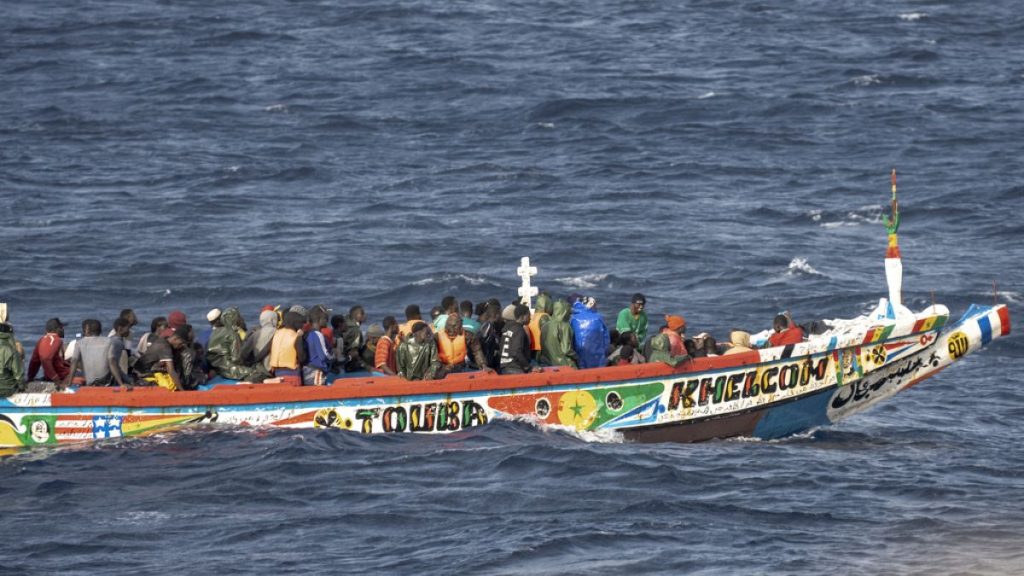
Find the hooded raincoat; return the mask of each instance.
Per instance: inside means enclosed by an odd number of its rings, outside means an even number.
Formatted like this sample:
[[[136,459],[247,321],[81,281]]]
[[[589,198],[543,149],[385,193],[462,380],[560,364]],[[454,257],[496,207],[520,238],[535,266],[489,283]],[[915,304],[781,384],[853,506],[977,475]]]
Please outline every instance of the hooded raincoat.
[[[647,361],[652,362],[663,362],[674,367],[690,359],[689,355],[675,356],[669,353],[669,349],[670,345],[668,336],[664,334],[659,334],[650,339],[651,351]]]
[[[573,348],[573,331],[569,322],[570,313],[568,303],[562,300],[554,302],[552,316],[541,329],[541,340],[542,346],[539,359],[541,364],[553,366],[567,366],[576,367],[576,354]]]
[[[24,389],[25,375],[22,355],[17,346],[13,333],[9,332],[0,332],[0,398],[9,396]]]
[[[415,336],[409,336],[402,341],[397,350],[396,357],[399,376],[408,380],[422,380],[435,378],[440,365],[435,342],[432,337],[422,344],[416,342]]]
[[[551,299],[547,294],[543,293],[538,296],[536,303],[536,308],[527,326],[527,330],[530,337],[530,344],[532,352],[539,352],[542,348],[542,328],[548,322],[553,311],[553,304]]]
[[[208,364],[219,375],[225,378],[239,380],[248,380],[253,371],[243,363],[241,350],[242,346],[242,340],[237,328],[240,316],[237,308],[232,307],[224,311],[221,316],[222,325],[214,329],[208,342],[206,356]]]
[[[573,304],[570,322],[573,331],[574,341],[574,347],[578,356],[578,368],[592,368],[605,366],[608,349],[610,342],[610,335],[602,317],[597,311],[589,308],[579,301]]]

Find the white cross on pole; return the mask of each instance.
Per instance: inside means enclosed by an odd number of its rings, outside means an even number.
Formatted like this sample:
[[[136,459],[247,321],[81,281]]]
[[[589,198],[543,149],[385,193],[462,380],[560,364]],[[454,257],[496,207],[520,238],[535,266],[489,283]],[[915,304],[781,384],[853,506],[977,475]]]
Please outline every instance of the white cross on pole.
[[[538,294],[538,288],[531,286],[531,277],[537,274],[537,268],[530,266],[530,261],[529,257],[522,257],[520,266],[517,270],[517,274],[522,278],[522,286],[518,289],[518,293],[521,298],[522,303],[529,307],[532,315],[533,311],[531,298]]]

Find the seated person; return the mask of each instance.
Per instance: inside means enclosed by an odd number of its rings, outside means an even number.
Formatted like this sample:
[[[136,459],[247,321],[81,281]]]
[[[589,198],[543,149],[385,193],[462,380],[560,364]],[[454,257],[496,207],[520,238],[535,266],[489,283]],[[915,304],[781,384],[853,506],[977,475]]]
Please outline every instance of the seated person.
[[[712,356],[718,356],[718,349],[716,341],[710,334],[703,332],[690,339],[685,339],[684,344],[686,348],[686,353],[693,358]]]
[[[634,364],[634,359],[637,354],[635,354],[634,349],[631,345],[626,344],[618,347],[618,354],[610,365],[615,366],[626,366]]]
[[[737,354],[745,352],[749,352],[753,350],[750,343],[750,334],[744,331],[738,330],[734,330],[730,332],[730,342],[727,349],[723,355],[728,355]]]
[[[40,368],[42,368],[44,378],[49,381],[57,383],[63,382],[68,378],[69,366],[63,355],[64,324],[57,318],[51,318],[46,322],[45,333],[38,341],[31,358],[27,375],[28,382],[34,380]]]
[[[410,335],[403,339],[398,349],[396,356],[398,375],[407,380],[431,380],[436,379],[439,366],[437,351],[430,330],[425,322],[419,321],[410,326]]]
[[[134,368],[142,381],[174,391],[186,388],[181,379],[180,362],[176,363],[175,353],[181,350],[190,349],[182,335],[189,330],[185,325],[176,329],[166,328],[159,333],[149,338],[149,345],[144,353],[136,361]]]
[[[101,323],[94,319],[85,319],[82,324],[83,337],[78,340],[76,346],[65,385],[70,385],[78,368],[82,367],[86,386],[107,386],[114,385],[127,386],[126,377],[122,374],[114,354],[114,349],[110,338],[100,335],[102,331]]]
[[[502,333],[500,363],[500,373],[505,374],[522,374],[534,371],[540,371],[539,367],[531,368],[531,358],[530,341],[525,329],[530,320],[530,311],[528,307],[518,303],[512,309],[513,319],[505,322]]]
[[[539,363],[546,366],[565,366],[575,368],[577,364],[577,357],[574,347],[574,337],[570,321],[571,310],[569,304],[564,300],[559,300],[553,303],[552,315],[541,329],[541,352],[539,356]]]
[[[305,318],[300,313],[288,310],[283,316],[282,325],[276,330],[272,339],[269,365],[274,376],[279,377],[288,376],[301,378],[300,367],[305,355],[302,339]]]
[[[495,371],[486,365],[486,360],[479,340],[475,334],[464,330],[461,316],[457,311],[447,314],[446,322],[443,330],[435,334],[440,364],[439,375],[468,371],[467,360],[471,353],[474,365],[483,367],[484,372],[492,373]]]
[[[691,358],[687,355],[673,355],[670,351],[669,337],[663,333],[654,336],[651,340],[651,353],[647,362],[662,362],[670,366],[675,367]]]
[[[803,341],[804,334],[802,329],[791,320],[788,314],[778,314],[773,321],[774,333],[768,337],[768,346],[773,347],[797,344]]]
[[[374,349],[374,356],[373,361],[374,373],[387,376],[393,376],[397,374],[397,362],[396,357],[397,347],[396,340],[398,332],[398,324],[394,316],[385,316],[381,328],[383,333],[377,339]],[[372,341],[376,335],[375,324],[368,331],[368,339]]]
[[[206,359],[211,369],[218,375],[226,379],[239,380],[248,380],[252,377],[254,369],[244,364],[242,356],[242,339],[238,329],[238,324],[240,317],[237,308],[232,307],[225,310],[217,317],[206,348]]]
[[[6,311],[2,309],[4,305],[0,305],[0,399],[25,390],[25,374],[23,366],[23,353],[19,348],[14,337],[13,327],[7,323]]]

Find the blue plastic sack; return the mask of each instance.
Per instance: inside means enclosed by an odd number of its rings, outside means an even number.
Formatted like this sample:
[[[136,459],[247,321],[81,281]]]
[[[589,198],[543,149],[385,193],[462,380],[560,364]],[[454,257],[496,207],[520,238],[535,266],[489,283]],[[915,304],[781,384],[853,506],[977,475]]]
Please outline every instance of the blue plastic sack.
[[[573,304],[570,324],[573,330],[573,345],[578,358],[578,368],[604,367],[607,363],[606,355],[610,340],[610,334],[600,314],[579,302]]]

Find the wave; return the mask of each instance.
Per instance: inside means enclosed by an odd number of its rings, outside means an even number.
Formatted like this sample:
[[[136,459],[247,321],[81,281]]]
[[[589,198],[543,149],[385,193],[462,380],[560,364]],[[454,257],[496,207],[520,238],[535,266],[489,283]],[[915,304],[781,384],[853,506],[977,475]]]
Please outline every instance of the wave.
[[[583,275],[558,278],[554,279],[555,282],[567,286],[590,289],[595,288],[602,284],[609,276],[609,274],[585,274]]]
[[[885,208],[880,205],[867,205],[855,209],[846,211],[824,210],[817,209],[808,211],[804,214],[813,222],[817,223],[824,228],[833,228],[849,226],[859,226],[865,224],[882,224]]]
[[[827,276],[811,266],[805,258],[795,257],[790,262],[787,268],[786,275],[791,276],[801,275],[802,274],[814,276],[827,277]]]
[[[460,283],[470,286],[486,286],[488,285],[499,286],[487,278],[480,276],[472,276],[460,273],[445,273],[439,277],[429,277],[411,282],[412,286],[429,286],[441,284],[449,284],[453,282]]]
[[[919,12],[911,12],[909,13],[903,13],[899,14],[899,19],[904,21],[911,22],[918,21],[925,18],[929,16],[927,13]]]

